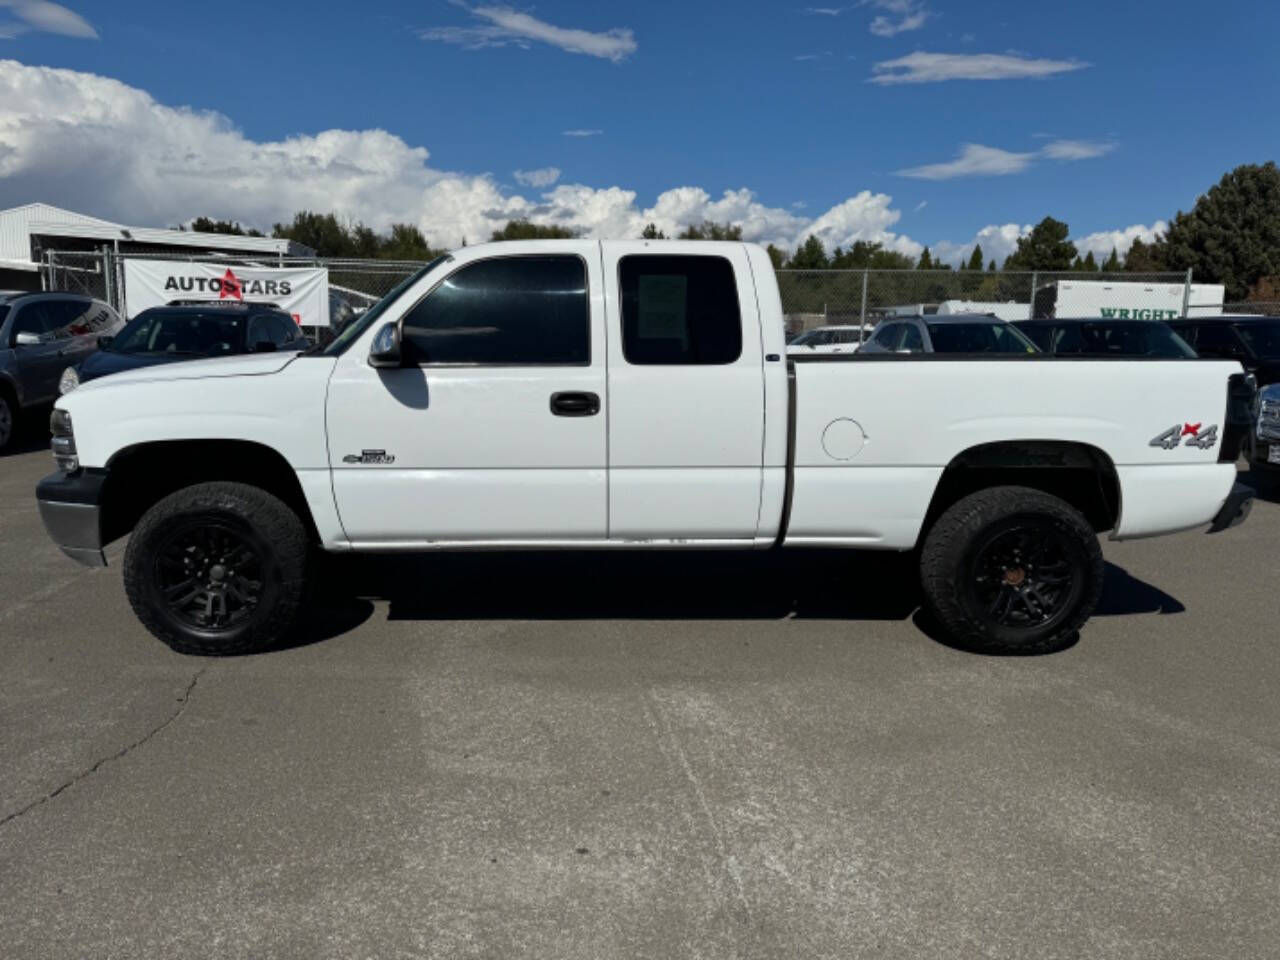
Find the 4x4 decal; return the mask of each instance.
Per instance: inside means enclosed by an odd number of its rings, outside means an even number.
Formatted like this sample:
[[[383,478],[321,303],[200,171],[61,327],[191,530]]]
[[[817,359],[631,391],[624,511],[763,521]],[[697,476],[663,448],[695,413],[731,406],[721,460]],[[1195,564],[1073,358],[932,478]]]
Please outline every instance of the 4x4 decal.
[[[1185,438],[1185,446],[1194,447],[1204,450],[1211,449],[1218,441],[1218,425],[1204,428],[1202,423],[1185,423],[1181,425],[1175,425],[1152,439],[1149,446],[1172,450],[1183,444]]]

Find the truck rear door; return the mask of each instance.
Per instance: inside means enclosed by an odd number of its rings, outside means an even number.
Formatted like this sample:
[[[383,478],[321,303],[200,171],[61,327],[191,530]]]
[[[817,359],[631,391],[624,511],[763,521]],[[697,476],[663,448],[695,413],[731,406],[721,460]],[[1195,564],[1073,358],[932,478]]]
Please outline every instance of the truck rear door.
[[[660,253],[643,242],[602,243],[603,271],[608,319],[609,537],[613,540],[705,539],[751,541],[759,526],[764,435],[764,381],[759,309],[746,249],[740,243],[690,243],[685,249],[663,244]]]

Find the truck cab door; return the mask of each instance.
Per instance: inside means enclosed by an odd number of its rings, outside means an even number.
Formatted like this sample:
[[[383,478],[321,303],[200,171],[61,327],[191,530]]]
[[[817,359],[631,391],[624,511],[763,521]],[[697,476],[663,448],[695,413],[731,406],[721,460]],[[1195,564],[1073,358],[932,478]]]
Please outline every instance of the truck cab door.
[[[759,308],[746,249],[742,244],[690,243],[686,253],[659,252],[642,242],[605,243],[601,244],[609,325],[609,538],[614,541],[665,540],[751,541],[759,528],[764,440],[764,377]]]
[[[551,541],[604,541],[606,530],[606,392],[602,292],[598,244],[580,240],[556,246],[552,254],[534,244],[508,243],[497,257],[492,248],[463,251],[425,277],[340,356],[329,385],[327,419],[334,497],[346,537],[358,546],[395,548],[460,543],[543,543]],[[368,363],[369,343],[382,325],[402,317],[402,367],[376,370]]]

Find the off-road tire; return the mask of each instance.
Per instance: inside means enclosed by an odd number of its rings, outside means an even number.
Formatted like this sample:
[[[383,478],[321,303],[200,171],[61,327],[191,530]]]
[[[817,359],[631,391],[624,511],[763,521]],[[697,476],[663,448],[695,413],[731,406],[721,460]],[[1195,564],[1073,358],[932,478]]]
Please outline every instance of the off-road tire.
[[[1008,655],[1032,655],[1054,652],[1072,644],[1100,599],[1105,567],[1097,535],[1080,512],[1061,499],[1031,488],[1005,485],[980,491],[958,501],[940,516],[926,535],[921,554],[921,578],[926,609],[957,646],[980,652]],[[997,621],[979,600],[975,568],[982,564],[989,543],[1023,523],[1043,531],[1054,540],[1073,577],[1058,610],[1043,624],[1012,626]],[[1027,576],[1020,570],[1009,577]]]
[[[255,486],[231,482],[208,482],[184,488],[160,500],[143,515],[130,538],[124,559],[123,575],[126,592],[137,617],[150,632],[177,652],[194,655],[215,656],[242,654],[271,647],[288,634],[296,620],[305,589],[309,554],[308,536],[301,518],[279,498]],[[255,551],[260,587],[258,599],[241,621],[221,629],[202,629],[183,619],[162,596],[161,552],[175,535],[208,528],[231,532],[241,537]]]

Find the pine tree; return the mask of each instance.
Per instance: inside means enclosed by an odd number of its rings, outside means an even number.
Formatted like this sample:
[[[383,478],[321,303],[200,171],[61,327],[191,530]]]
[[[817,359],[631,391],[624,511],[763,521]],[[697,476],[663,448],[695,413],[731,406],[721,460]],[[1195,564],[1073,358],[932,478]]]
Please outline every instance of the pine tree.
[[[976,244],[968,261],[966,268],[971,271],[980,271],[983,269],[984,257],[980,244]]]
[[[1113,246],[1110,256],[1103,264],[1102,269],[1105,272],[1118,272],[1122,269],[1118,254],[1116,247]]]
[[[1092,251],[1088,251],[1083,262],[1083,270],[1090,273],[1097,272],[1098,266]]]
[[[917,269],[922,270],[934,269],[934,263],[928,247],[926,245],[921,254],[917,265]]]

